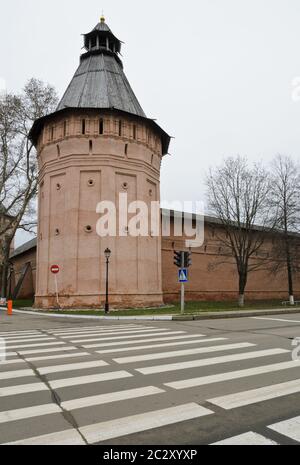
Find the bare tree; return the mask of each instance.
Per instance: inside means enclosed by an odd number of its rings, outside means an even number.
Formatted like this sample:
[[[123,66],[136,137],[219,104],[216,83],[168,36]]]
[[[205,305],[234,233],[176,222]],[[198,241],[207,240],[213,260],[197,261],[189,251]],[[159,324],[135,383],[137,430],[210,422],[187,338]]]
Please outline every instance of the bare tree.
[[[300,172],[299,165],[293,161],[291,157],[279,155],[272,161],[271,176],[271,184],[272,188],[269,195],[269,204],[277,226],[279,233],[276,238],[276,243],[273,248],[272,255],[273,266],[272,269],[275,273],[281,270],[285,269],[287,273],[289,298],[290,304],[294,306],[294,289],[293,282],[295,273],[300,271],[300,241],[298,236],[300,224]]]
[[[218,218],[221,224],[221,231],[216,235],[223,247],[225,257],[229,258],[236,264],[239,280],[238,286],[239,292],[239,306],[244,306],[244,295],[249,273],[263,266],[265,261],[260,256],[262,247],[264,243],[266,234],[273,227],[270,223],[267,207],[267,201],[270,184],[265,169],[257,164],[249,167],[246,159],[239,156],[235,158],[227,158],[221,166],[210,170],[206,182],[208,190],[208,204],[211,214]]]
[[[34,120],[46,115],[55,109],[58,100],[54,88],[36,79],[31,79],[26,85],[21,95],[6,94],[0,97],[0,205],[2,220],[0,224],[0,243],[1,277],[0,290],[2,297],[6,297],[10,249],[17,229],[22,228],[26,230],[31,230],[36,221],[34,217],[35,201],[37,190],[37,168],[35,148],[29,138],[29,132]]]

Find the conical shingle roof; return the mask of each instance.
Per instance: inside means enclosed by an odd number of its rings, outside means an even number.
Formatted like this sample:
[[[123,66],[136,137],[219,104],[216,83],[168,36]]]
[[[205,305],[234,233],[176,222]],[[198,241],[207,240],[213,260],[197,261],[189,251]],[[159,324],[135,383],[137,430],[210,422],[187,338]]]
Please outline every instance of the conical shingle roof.
[[[135,115],[144,117],[146,116],[133,91],[124,73],[122,63],[118,55],[118,51],[121,47],[121,42],[114,36],[109,28],[103,20],[89,33],[84,35],[87,52],[81,58],[80,64],[57,109],[58,111],[67,108],[87,108],[108,109],[112,108],[130,113]]]
[[[86,56],[81,62],[58,107],[57,110],[61,110],[69,107],[74,108],[92,108],[107,109],[112,108],[124,111],[140,116],[145,117],[145,114],[138,101],[123,71],[122,66],[114,55],[104,53],[93,54]]]

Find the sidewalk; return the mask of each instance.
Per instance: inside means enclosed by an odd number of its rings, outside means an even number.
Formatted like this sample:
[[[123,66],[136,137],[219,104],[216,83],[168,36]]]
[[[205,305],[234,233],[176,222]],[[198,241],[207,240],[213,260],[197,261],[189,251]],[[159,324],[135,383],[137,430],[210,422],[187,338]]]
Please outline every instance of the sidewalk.
[[[211,319],[239,318],[248,317],[275,315],[300,314],[300,308],[280,308],[276,309],[248,310],[204,312],[195,314],[177,315],[163,315],[131,316],[102,316],[67,314],[51,313],[36,311],[33,309],[23,309],[13,310],[14,313],[36,315],[51,318],[65,318],[99,320],[126,321],[126,320],[149,321],[191,321]]]

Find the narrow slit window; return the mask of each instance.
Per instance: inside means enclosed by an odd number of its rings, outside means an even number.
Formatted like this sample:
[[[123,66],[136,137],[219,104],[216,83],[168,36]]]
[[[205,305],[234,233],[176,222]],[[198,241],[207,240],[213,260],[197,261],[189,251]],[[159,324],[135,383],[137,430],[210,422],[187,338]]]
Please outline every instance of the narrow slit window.
[[[51,132],[50,139],[53,140],[54,138],[54,127],[51,127]]]
[[[127,157],[128,153],[128,144],[125,144],[125,154]]]
[[[68,122],[64,121],[63,131],[64,137],[66,136],[67,132],[67,123]]]
[[[57,154],[59,158],[60,156],[60,147],[57,143]]]
[[[122,122],[120,119],[119,124],[119,135],[121,138],[122,134]]]
[[[100,119],[99,122],[99,134],[102,135],[104,134],[104,123],[103,119]]]
[[[91,139],[89,142],[89,150],[91,154],[93,150],[93,142]]]
[[[86,133],[86,121],[84,118],[82,121],[82,134],[85,135]]]
[[[136,141],[137,137],[137,129],[135,124],[133,127],[133,139],[135,139]]]

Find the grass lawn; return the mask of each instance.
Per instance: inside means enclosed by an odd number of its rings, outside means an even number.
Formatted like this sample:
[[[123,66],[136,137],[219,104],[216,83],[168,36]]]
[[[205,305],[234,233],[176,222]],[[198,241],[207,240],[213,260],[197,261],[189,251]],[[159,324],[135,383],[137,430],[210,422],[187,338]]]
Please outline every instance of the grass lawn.
[[[259,309],[286,308],[282,306],[281,301],[247,301],[244,308],[239,308],[236,301],[228,301],[226,302],[190,302],[186,303],[185,314],[196,314],[206,312],[213,312],[239,310],[241,311]],[[131,316],[164,315],[173,315],[180,314],[180,303],[176,303],[173,305],[168,305],[162,308],[142,309],[115,310],[111,310],[110,315],[113,316]],[[47,313],[74,314],[104,316],[104,310],[78,310],[74,311],[68,310],[52,310]],[[32,307],[32,301],[17,301],[13,303],[15,308],[26,307]]]
[[[13,307],[17,309],[19,308],[32,307],[33,305],[33,301],[31,300],[16,300],[14,301],[13,302]]]

